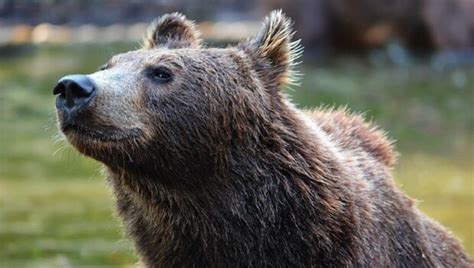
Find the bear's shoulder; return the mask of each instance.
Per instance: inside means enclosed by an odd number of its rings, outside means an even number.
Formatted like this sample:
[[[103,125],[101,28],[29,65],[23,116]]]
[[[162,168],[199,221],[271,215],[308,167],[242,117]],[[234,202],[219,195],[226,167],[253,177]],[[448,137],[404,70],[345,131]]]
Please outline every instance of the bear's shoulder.
[[[311,119],[338,144],[343,149],[351,150],[352,149],[361,148],[376,159],[388,167],[392,167],[396,163],[397,155],[393,145],[393,140],[389,139],[384,131],[381,130],[371,122],[366,120],[363,115],[350,112],[346,107],[338,108],[330,108],[324,107],[319,109],[303,112]]]

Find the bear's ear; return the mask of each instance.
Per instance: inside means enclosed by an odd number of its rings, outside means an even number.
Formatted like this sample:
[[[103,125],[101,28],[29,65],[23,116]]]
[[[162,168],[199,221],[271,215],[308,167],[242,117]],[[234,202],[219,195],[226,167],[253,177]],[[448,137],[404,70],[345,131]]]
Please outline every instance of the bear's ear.
[[[291,20],[282,13],[280,9],[272,12],[265,18],[262,27],[259,32],[254,38],[239,44],[238,48],[244,50],[250,57],[254,65],[255,69],[260,76],[266,86],[272,88],[279,88],[283,85],[293,84],[297,84],[298,74],[294,71],[294,67],[298,64],[297,59],[302,55],[302,48],[300,45],[300,40],[295,41],[291,41],[294,34]]]
[[[185,16],[179,13],[173,13],[169,14],[166,14],[154,20],[149,27],[143,43],[143,48],[149,49],[158,47],[175,48],[191,48],[200,46],[199,32],[195,28],[195,24],[191,21],[186,19]]]

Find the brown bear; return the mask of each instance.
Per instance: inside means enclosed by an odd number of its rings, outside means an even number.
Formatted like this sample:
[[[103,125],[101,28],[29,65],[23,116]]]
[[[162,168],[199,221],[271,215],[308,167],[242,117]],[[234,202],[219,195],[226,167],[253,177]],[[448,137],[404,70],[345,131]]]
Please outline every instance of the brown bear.
[[[70,143],[82,153],[104,163],[115,195],[117,209],[144,265],[150,267],[469,267],[473,264],[457,240],[444,228],[418,211],[413,201],[395,186],[390,171],[396,158],[391,145],[383,133],[357,115],[350,114],[345,109],[305,111],[295,108],[281,90],[286,84],[294,82],[293,68],[301,51],[298,42],[292,42],[291,22],[280,11],[274,11],[265,19],[262,29],[255,37],[228,48],[209,48],[202,45],[193,23],[176,13],[162,16],[152,24],[141,49],[115,56],[97,72],[89,75],[73,75],[62,78],[54,89],[60,129]]]

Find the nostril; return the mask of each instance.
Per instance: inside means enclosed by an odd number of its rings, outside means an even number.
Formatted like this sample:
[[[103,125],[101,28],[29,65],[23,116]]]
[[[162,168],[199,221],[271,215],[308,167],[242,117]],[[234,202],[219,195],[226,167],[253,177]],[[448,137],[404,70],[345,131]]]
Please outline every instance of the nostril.
[[[57,84],[53,90],[53,94],[55,95],[57,94],[68,93],[69,90],[71,93],[80,97],[86,97],[90,95],[95,90],[94,85],[90,79],[85,75],[69,75],[60,79]]]
[[[93,89],[92,85],[84,84],[79,84],[78,82],[74,81],[68,83],[66,90],[69,90],[71,94],[72,95],[79,98],[83,97],[87,97],[92,93]]]
[[[63,96],[64,98],[65,91],[65,87],[63,83],[61,82],[60,82],[54,87],[53,91],[53,95],[57,95],[59,94]]]
[[[62,107],[70,109],[75,108],[80,108],[86,106],[94,93],[95,89],[93,82],[85,75],[69,75],[62,78],[58,81],[58,84],[54,87],[53,92],[54,95],[58,95],[57,103],[58,107]]]

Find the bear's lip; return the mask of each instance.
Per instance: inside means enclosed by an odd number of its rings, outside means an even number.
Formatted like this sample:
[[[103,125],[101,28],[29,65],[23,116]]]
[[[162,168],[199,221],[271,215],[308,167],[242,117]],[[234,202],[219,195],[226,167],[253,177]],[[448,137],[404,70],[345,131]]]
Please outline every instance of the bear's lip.
[[[94,128],[87,126],[77,124],[69,123],[61,126],[61,131],[67,136],[71,134],[77,135],[83,138],[88,138],[94,140],[105,142],[135,139],[139,137],[142,132],[138,129],[133,128],[125,130],[117,129],[109,127],[101,127],[101,129]]]

